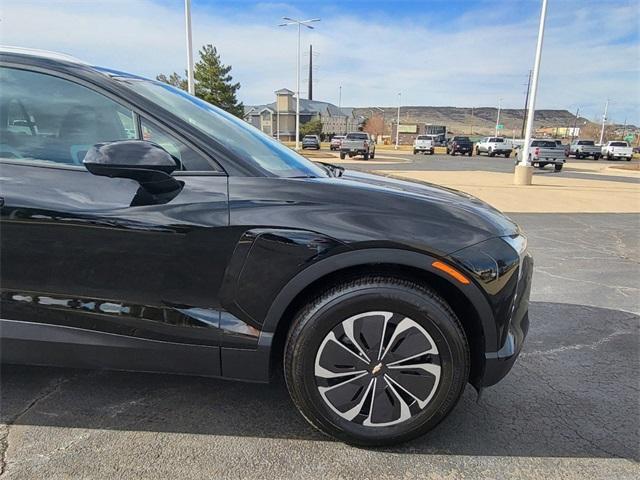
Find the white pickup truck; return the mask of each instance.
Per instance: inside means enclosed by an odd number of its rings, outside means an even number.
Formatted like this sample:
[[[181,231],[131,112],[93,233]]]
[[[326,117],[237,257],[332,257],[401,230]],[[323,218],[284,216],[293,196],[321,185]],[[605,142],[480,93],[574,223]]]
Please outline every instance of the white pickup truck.
[[[598,160],[601,156],[601,148],[595,145],[595,142],[592,140],[574,140],[570,145],[567,152],[567,156],[574,155],[576,159],[586,158],[591,156],[594,160]]]
[[[415,140],[413,146],[413,154],[422,153],[428,153],[432,155],[434,154],[434,148],[432,136],[428,135],[418,135]]]
[[[549,164],[553,164],[556,172],[561,171],[565,162],[565,148],[557,143],[553,140],[535,139],[531,141],[528,153],[531,165],[539,168],[543,168]]]
[[[631,148],[626,141],[609,141],[602,147],[601,152],[602,156],[606,157],[607,160],[620,159],[625,159],[629,162],[632,158],[633,154],[632,146]]]
[[[485,153],[492,158],[496,155],[503,155],[507,158],[509,158],[512,152],[512,148],[511,144],[501,137],[484,137],[476,144],[475,151],[476,155],[480,155],[481,153]]]

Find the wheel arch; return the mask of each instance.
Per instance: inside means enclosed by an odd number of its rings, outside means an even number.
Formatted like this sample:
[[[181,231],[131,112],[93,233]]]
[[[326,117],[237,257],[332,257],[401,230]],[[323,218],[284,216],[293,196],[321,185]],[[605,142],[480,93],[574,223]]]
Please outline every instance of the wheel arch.
[[[309,299],[335,284],[357,276],[375,273],[413,280],[433,289],[446,301],[461,321],[468,339],[471,352],[471,369],[469,381],[476,386],[484,374],[485,352],[491,351],[496,341],[496,331],[492,312],[479,287],[473,284],[457,286],[451,279],[431,265],[437,258],[422,253],[391,249],[368,249],[339,254],[328,258],[305,269],[288,282],[275,299],[265,319],[259,341],[259,346],[270,350],[270,369],[281,360],[287,333],[297,311],[304,306]]]

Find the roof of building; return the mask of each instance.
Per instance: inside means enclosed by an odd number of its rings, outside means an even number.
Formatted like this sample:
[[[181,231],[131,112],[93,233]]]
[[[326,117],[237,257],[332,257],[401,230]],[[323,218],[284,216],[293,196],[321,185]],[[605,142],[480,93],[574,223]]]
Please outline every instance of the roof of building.
[[[300,113],[304,115],[315,114],[319,113],[324,116],[342,117],[353,115],[353,108],[339,108],[335,105],[331,103],[322,101],[304,99],[300,98]],[[245,116],[252,114],[256,115],[263,111],[266,107],[267,108],[275,112],[277,111],[276,101],[268,104],[255,105],[251,106],[245,106]],[[276,92],[277,93],[283,91],[289,91],[286,89],[282,89]]]

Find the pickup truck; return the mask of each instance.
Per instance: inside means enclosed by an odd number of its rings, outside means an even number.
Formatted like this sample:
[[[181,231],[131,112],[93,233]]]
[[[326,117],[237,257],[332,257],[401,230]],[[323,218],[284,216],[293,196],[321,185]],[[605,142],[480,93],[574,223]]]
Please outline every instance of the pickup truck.
[[[450,155],[455,155],[456,153],[467,154],[471,156],[473,152],[473,144],[467,136],[453,136],[447,143],[447,153]]]
[[[629,162],[632,158],[633,154],[633,150],[626,141],[609,141],[602,147],[601,154],[609,160],[618,159],[625,159]]]
[[[330,145],[330,149],[331,151],[338,150],[340,149],[341,143],[344,138],[344,135],[335,135],[331,138]]]
[[[493,157],[496,155],[503,155],[507,158],[509,158],[512,152],[511,144],[506,142],[504,138],[500,137],[484,137],[480,142],[476,144],[476,155],[480,155],[482,153],[486,153],[488,156]]]
[[[413,146],[413,154],[422,153],[428,153],[432,155],[434,154],[434,147],[432,137],[428,135],[418,135],[415,140]]]
[[[577,159],[585,158],[589,157],[593,157],[594,160],[598,160],[601,156],[601,147],[596,146],[594,140],[574,140],[570,145],[567,152],[567,157],[573,155]]]
[[[561,144],[560,146],[553,140],[546,140],[534,139],[531,142],[528,152],[531,165],[539,168],[543,168],[549,164],[553,164],[556,172],[561,171],[565,162],[565,148]]]
[[[344,160],[347,155],[351,158],[357,155],[362,155],[364,160],[373,159],[375,155],[375,145],[368,133],[364,132],[353,132],[347,134],[341,143],[340,150],[340,158]]]

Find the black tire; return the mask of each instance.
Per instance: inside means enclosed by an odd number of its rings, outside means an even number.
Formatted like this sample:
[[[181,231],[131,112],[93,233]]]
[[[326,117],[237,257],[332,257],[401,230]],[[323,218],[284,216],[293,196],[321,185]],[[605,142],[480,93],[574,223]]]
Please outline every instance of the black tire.
[[[375,157],[375,151],[374,149],[372,153],[371,151],[370,158],[370,159],[374,159]]]
[[[613,157],[612,156],[609,152],[607,155],[607,160],[610,161],[611,161]]]
[[[284,370],[287,387],[294,402],[305,418],[320,431],[348,443],[363,446],[380,446],[400,443],[417,437],[432,429],[449,414],[461,396],[469,375],[469,347],[461,324],[446,302],[430,289],[412,281],[384,276],[369,275],[336,285],[310,301],[296,316],[290,329],[285,347]],[[439,376],[434,373],[411,375],[412,380],[419,376],[418,384],[432,375],[431,385],[423,383],[420,391],[429,396],[420,401],[398,394],[390,385],[387,374],[398,377],[397,366],[383,364],[379,358],[411,358],[408,341],[400,350],[401,339],[390,344],[395,337],[394,330],[407,317],[409,328],[402,328],[409,336],[418,335],[420,341],[426,340],[419,349],[431,344],[418,361],[432,364]],[[340,347],[363,354],[346,352],[347,361],[365,365],[365,349],[371,358],[379,357],[363,373],[346,381],[335,381],[336,370],[343,367],[345,353]],[[346,331],[343,327],[348,321],[361,342],[367,349],[350,342],[345,344]],[[335,390],[333,403],[321,390],[352,381],[357,384],[347,384],[350,392]],[[384,396],[377,395],[373,401],[380,399],[376,420],[371,404],[370,388],[378,388],[378,379]],[[383,423],[390,418],[391,425],[363,425],[368,422]],[[425,352],[433,350],[433,344],[437,352],[430,356]],[[330,356],[328,364],[321,356],[326,354]],[[412,408],[403,412],[403,404]],[[370,338],[371,348],[366,343],[366,338]],[[366,313],[372,314],[357,322]],[[334,351],[328,353],[330,343]],[[382,337],[384,349],[379,346]],[[408,366],[403,362],[405,373]]]
[[[506,152],[505,154],[505,158],[510,158],[511,154],[511,152]]]
[[[480,154],[479,148],[477,147],[476,146],[475,153],[478,157]]]
[[[599,160],[601,155],[595,154],[593,157],[594,160],[597,161]]]
[[[369,160],[369,156],[370,158],[369,152],[365,152],[363,155],[363,159],[366,161]]]
[[[539,163],[535,166],[538,168],[543,169],[546,165],[546,163]]]
[[[490,157],[495,157],[495,153],[491,150],[489,150],[488,155]]]
[[[343,160],[347,157],[346,156],[345,152],[340,152],[340,159],[344,159]]]
[[[417,150],[415,148],[413,151],[413,155],[416,155],[417,154]]]
[[[563,166],[563,164],[555,164],[555,166],[554,167],[556,172],[560,172],[562,170]]]
[[[631,161],[632,157],[628,157],[627,156],[626,161]]]
[[[471,149],[468,153],[468,156],[471,157],[473,152],[472,151]]]
[[[575,154],[575,158],[578,159],[582,159],[582,155],[580,153],[576,152]]]

